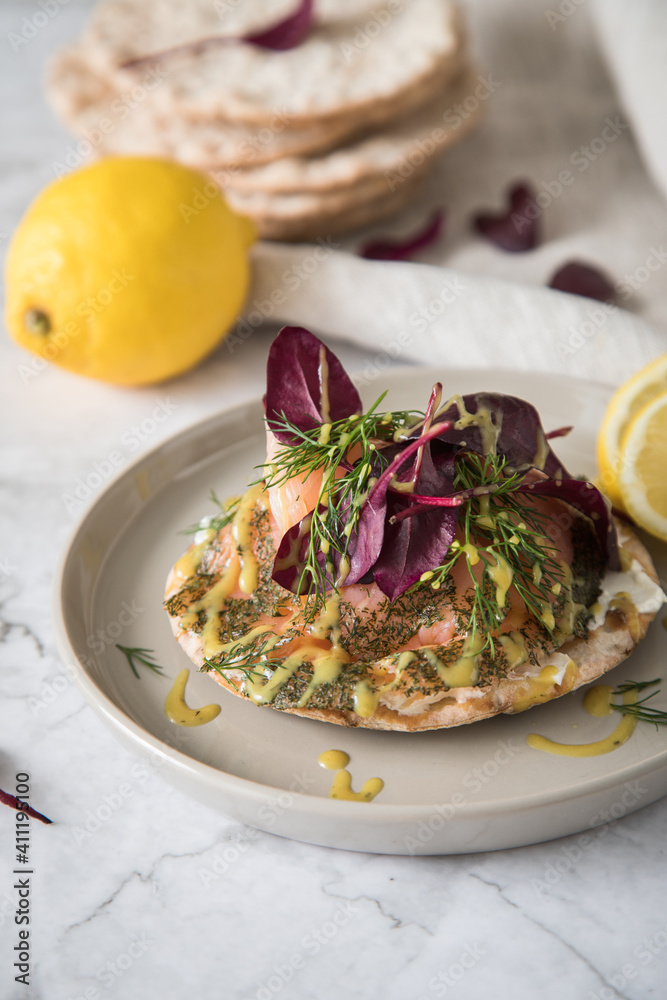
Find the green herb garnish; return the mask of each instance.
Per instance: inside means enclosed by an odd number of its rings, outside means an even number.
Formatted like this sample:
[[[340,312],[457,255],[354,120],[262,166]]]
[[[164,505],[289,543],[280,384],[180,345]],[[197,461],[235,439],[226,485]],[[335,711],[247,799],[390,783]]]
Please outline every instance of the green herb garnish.
[[[631,703],[615,703],[610,701],[610,706],[613,710],[633,717],[640,721],[648,722],[654,724],[657,728],[661,725],[667,725],[667,712],[650,706],[646,707],[646,702],[661,692],[658,690],[648,694],[643,698]],[[620,685],[611,692],[611,696],[622,696],[629,692],[640,692],[661,682],[661,677],[648,682],[628,681]]]
[[[163,675],[163,668],[154,661],[154,654],[151,649],[139,647],[126,647],[117,643],[116,646],[125,656],[131,669],[137,678],[141,677],[136,667],[135,662],[144,665],[156,673]]]
[[[209,530],[213,532],[218,532],[233,520],[239,503],[241,498],[240,497],[226,503],[220,500],[212,488],[209,495],[212,503],[216,505],[220,511],[220,513],[211,517],[204,523],[201,521],[193,524],[179,532],[181,534],[194,534],[201,530]]]
[[[481,654],[487,647],[494,656],[494,634],[506,615],[505,594],[510,585],[515,588],[524,604],[552,638],[555,625],[551,601],[563,585],[564,574],[544,533],[550,521],[548,516],[539,512],[517,491],[524,478],[522,473],[505,474],[506,459],[492,454],[484,456],[473,451],[457,456],[454,486],[456,491],[493,486],[493,491],[481,496],[473,496],[462,505],[459,523],[464,542],[453,541],[444,564],[423,575],[422,582],[427,582],[436,590],[443,586],[458,560],[465,559],[472,584],[468,639],[471,648]],[[484,634],[484,644],[478,648],[475,644],[478,633]]]
[[[336,552],[342,564],[346,558],[350,537],[356,528],[362,506],[376,479],[389,464],[382,454],[382,449],[394,443],[396,432],[410,425],[411,421],[424,415],[417,411],[377,412],[387,392],[384,392],[365,414],[352,416],[305,431],[301,430],[285,418],[272,421],[276,430],[290,434],[296,443],[285,446],[268,462],[257,468],[264,468],[266,487],[279,486],[297,476],[303,480],[320,469],[324,472],[318,498],[309,523],[307,550],[295,592],[309,597],[307,621],[311,619],[324,605],[327,591],[337,584],[333,557]]]
[[[290,639],[291,633],[281,636],[281,642],[277,642],[275,635],[271,630],[259,634],[250,642],[241,640],[233,645],[217,660],[206,658],[202,669],[208,671],[215,671],[225,675],[227,671],[237,670],[243,674],[248,682],[257,678],[265,679],[266,675],[261,668],[268,662],[268,654],[270,650]],[[232,679],[228,677],[229,683],[238,691],[237,687]]]

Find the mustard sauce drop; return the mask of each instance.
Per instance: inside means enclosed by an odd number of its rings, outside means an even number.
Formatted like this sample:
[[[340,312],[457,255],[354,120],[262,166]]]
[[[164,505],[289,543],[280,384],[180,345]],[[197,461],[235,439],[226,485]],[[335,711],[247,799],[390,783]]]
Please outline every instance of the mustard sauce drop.
[[[340,559],[338,575],[335,584],[337,588],[344,585],[350,571],[350,560],[347,554],[343,554]]]
[[[412,651],[405,651],[399,655],[396,665],[396,674],[392,680],[374,689],[366,679],[357,682],[353,694],[353,711],[362,718],[369,718],[374,714],[384,693],[396,688],[400,683],[402,671],[417,658]]]
[[[494,529],[496,521],[490,515],[486,514],[481,514],[476,517],[475,520],[478,525],[484,528]],[[480,497],[480,502],[483,498],[488,500],[488,497]]]
[[[185,700],[185,690],[189,676],[189,671],[187,667],[178,674],[166,698],[164,707],[165,713],[171,722],[184,727],[193,727],[205,724],[216,718],[220,714],[221,708],[218,704],[209,704],[199,709],[193,709],[188,706]]]
[[[466,637],[460,657],[450,665],[439,664],[438,674],[448,687],[466,687],[474,685],[478,678],[479,672],[479,656],[485,643],[479,633],[474,639]]]
[[[550,697],[560,669],[554,665],[547,665],[541,670],[539,675],[526,678],[528,688],[515,697],[512,705],[514,713],[520,713]]]
[[[192,547],[182,556],[178,560],[174,566],[174,572],[179,579],[184,581],[195,575],[202,561],[203,553],[207,543],[203,542],[200,544]]]
[[[367,680],[362,680],[356,683],[353,694],[353,708],[355,713],[362,718],[369,718],[374,714],[379,704],[381,694],[380,690],[374,691]]]
[[[625,618],[632,639],[636,644],[641,638],[641,622],[639,617],[639,613],[636,606],[627,592],[619,592],[614,599],[611,600],[609,606],[610,610],[617,610],[621,612]]]
[[[515,630],[508,634],[504,634],[499,637],[499,641],[505,652],[510,670],[524,663],[528,657],[523,636]]]
[[[350,757],[346,752],[339,750],[334,749],[322,752],[318,758],[318,765],[329,770],[340,770],[346,767],[350,762]]]
[[[487,565],[487,571],[489,576],[492,580],[496,587],[496,601],[500,609],[504,608],[506,599],[507,592],[512,583],[513,575],[512,569],[505,559],[498,553],[492,553],[496,561],[496,565]]]
[[[462,546],[461,549],[465,553],[471,566],[476,565],[480,560],[479,552],[476,546],[469,542]]]
[[[549,447],[545,436],[541,428],[538,428],[538,440],[537,449],[533,461],[533,465],[538,469],[543,470],[547,458]]]
[[[610,715],[612,711],[611,703],[611,695],[613,688],[608,685],[596,685],[584,694],[583,705],[586,712],[592,716],[601,717]]]
[[[412,481],[400,481],[393,477],[392,476],[390,483],[391,489],[397,492],[407,494],[413,493],[415,489],[415,483]]]
[[[536,734],[529,734],[527,738],[528,745],[536,749],[556,755],[574,757],[589,757],[606,754],[615,750],[626,742],[634,732],[637,722],[634,716],[624,715],[620,722],[610,735],[599,741],[583,744],[562,744]],[[607,685],[599,685],[590,690],[584,698],[584,708],[590,714],[601,717],[612,713],[610,701],[613,689]],[[623,695],[624,704],[633,704],[635,700],[635,692],[629,691]]]
[[[556,624],[551,605],[549,602],[541,601],[537,601],[540,609],[539,619],[545,624],[548,629],[553,630]]]

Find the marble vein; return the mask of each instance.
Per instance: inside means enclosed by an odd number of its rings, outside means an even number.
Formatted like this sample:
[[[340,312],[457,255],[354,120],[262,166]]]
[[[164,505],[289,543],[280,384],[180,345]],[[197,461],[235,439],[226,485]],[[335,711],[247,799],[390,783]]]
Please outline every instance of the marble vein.
[[[374,904],[385,919],[392,921],[391,930],[412,926],[416,927],[433,938],[433,932],[427,927],[414,920],[407,920],[405,921],[384,909],[381,902],[374,897],[367,895],[361,895],[353,897],[346,896],[330,891],[329,886],[323,886],[323,892],[332,898],[339,899],[344,899],[350,902],[358,902],[365,901]]]
[[[518,911],[524,918],[547,934],[575,956],[581,963],[587,967],[604,986],[609,986],[608,981],[600,971],[591,963],[589,959],[570,943],[554,930],[543,923],[526,910],[516,904],[506,896],[504,887],[497,883],[483,878],[479,875],[471,872],[469,877],[497,890],[500,897],[504,902]],[[624,1000],[631,999],[615,988],[617,996]]]
[[[40,658],[45,657],[46,653],[45,645],[31,628],[31,627],[23,623],[10,621],[0,618],[0,643],[5,643],[13,631],[19,631],[21,635],[31,640],[35,647]]]
[[[218,844],[217,839],[213,844],[209,844],[198,850],[176,854],[167,852],[156,858],[148,872],[144,873],[134,870],[124,877],[119,886],[102,902],[98,904],[88,916],[65,928],[60,940],[77,928],[88,924],[102,914],[135,878],[141,883],[149,883],[153,885],[159,898],[159,883],[155,877],[156,871],[163,861],[170,859],[175,860],[186,858],[194,859],[203,855],[214,848]]]

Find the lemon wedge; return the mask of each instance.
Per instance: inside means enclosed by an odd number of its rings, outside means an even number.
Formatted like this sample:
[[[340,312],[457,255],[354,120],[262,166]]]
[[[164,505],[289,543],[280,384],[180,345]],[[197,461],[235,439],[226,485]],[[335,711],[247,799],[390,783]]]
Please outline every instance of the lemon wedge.
[[[667,353],[646,366],[619,388],[610,401],[599,434],[597,444],[597,456],[600,473],[598,484],[615,506],[624,509],[624,504],[618,482],[620,451],[626,434],[633,419],[643,408],[659,395],[667,390]]]
[[[667,389],[654,398],[635,415],[624,434],[616,467],[617,481],[624,507],[638,525],[657,537],[667,541]]]

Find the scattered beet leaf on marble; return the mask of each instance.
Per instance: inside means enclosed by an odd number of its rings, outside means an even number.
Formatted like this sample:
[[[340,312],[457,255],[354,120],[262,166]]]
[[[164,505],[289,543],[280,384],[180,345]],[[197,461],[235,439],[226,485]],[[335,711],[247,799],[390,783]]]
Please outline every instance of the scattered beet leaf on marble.
[[[574,261],[567,263],[555,272],[550,281],[548,287],[561,291],[605,302],[613,302],[616,296],[615,289],[611,281],[602,271],[589,265]]]
[[[508,195],[508,207],[505,212],[495,213],[477,213],[474,218],[474,225],[478,233],[488,239],[498,247],[509,252],[523,252],[534,249],[539,243],[539,229],[538,218],[541,213],[532,187],[527,182],[520,182],[511,188]]]
[[[15,796],[0,790],[0,803],[4,804],[20,812],[24,812],[33,818],[37,819],[46,824],[51,824],[52,820],[36,810],[26,803]]]
[[[432,215],[424,227],[418,232],[403,240],[385,239],[379,239],[368,242],[361,249],[359,254],[362,258],[389,261],[401,261],[409,259],[416,252],[436,242],[442,235],[445,223],[445,212],[439,208]]]

